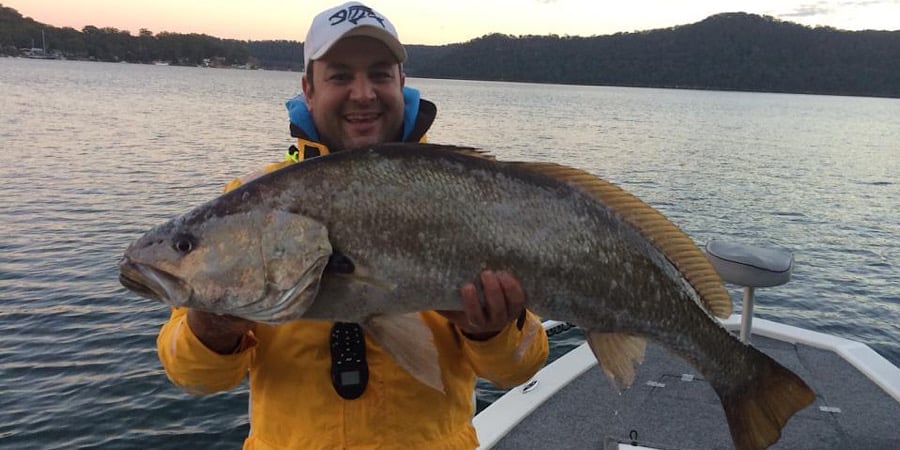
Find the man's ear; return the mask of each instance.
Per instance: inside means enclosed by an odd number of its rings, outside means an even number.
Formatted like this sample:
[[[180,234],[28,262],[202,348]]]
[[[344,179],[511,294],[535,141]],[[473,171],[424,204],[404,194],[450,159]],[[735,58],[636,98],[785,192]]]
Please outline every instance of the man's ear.
[[[304,74],[301,79],[302,89],[304,95],[307,99],[309,98],[311,93],[310,90],[310,84],[306,74]]]

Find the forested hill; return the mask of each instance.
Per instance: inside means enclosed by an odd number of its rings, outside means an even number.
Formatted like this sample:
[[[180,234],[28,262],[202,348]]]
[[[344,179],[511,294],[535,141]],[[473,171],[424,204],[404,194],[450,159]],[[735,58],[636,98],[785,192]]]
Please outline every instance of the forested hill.
[[[728,13],[712,16],[697,23],[664,29],[592,37],[487,35],[464,43],[436,46],[408,45],[409,59],[404,68],[409,76],[420,77],[594,85],[635,86],[873,96],[900,98],[900,31],[846,31],[825,27],[812,28],[764,16],[742,13]],[[127,31],[86,26],[81,31],[42,24],[0,5],[0,55],[20,56],[33,46],[41,47],[43,31],[49,55],[71,59],[138,62],[164,61],[170,64],[253,67],[294,70],[302,70],[302,43],[294,41],[246,41],[223,39],[200,34],[154,33],[143,29],[134,37]]]
[[[830,28],[811,28],[762,16],[740,13],[728,13],[712,16],[698,23],[665,29],[593,37],[488,35],[465,43],[435,47],[409,46],[410,57],[406,69],[411,76],[427,77],[598,85],[661,87],[831,94],[900,97],[900,31],[843,31]]]

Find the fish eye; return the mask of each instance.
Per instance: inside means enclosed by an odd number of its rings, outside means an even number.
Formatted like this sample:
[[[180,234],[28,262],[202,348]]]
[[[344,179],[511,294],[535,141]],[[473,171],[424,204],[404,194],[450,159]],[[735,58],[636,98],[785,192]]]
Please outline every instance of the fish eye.
[[[184,234],[176,236],[173,240],[173,249],[179,253],[186,254],[192,251],[196,246],[196,240],[193,236]]]
[[[335,250],[330,256],[326,266],[325,270],[334,273],[347,274],[351,274],[356,270],[352,260],[339,251]]]

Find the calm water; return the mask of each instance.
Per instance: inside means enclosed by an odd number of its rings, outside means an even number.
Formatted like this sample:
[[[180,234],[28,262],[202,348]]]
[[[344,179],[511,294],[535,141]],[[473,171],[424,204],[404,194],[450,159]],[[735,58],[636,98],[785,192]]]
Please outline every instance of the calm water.
[[[225,181],[280,157],[290,142],[283,102],[300,88],[298,73],[206,69],[0,58],[0,335],[0,448],[183,448],[188,446],[238,448],[247,431],[245,389],[198,399],[185,395],[167,381],[155,354],[155,335],[168,314],[166,306],[128,294],[117,282],[116,261],[128,243],[150,227],[216,195]],[[900,365],[900,134],[900,100],[839,97],[541,85],[410,79],[411,84],[440,107],[430,141],[482,146],[507,159],[552,160],[578,166],[618,183],[664,212],[701,244],[715,237],[782,247],[795,251],[794,279],[785,286],[757,291],[757,316],[861,341]],[[556,346],[571,345],[577,334],[567,333]],[[496,391],[482,390],[482,402],[495,397]]]

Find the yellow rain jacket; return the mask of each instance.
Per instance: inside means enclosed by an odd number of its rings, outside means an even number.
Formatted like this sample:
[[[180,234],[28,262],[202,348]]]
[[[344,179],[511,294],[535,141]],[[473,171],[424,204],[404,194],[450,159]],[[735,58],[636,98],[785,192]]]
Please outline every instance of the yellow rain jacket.
[[[194,393],[210,393],[229,389],[239,384],[249,372],[250,396],[250,433],[243,446],[244,450],[298,449],[473,449],[479,443],[471,421],[474,412],[473,393],[477,374],[503,388],[526,382],[544,363],[548,353],[547,339],[539,320],[529,312],[521,330],[513,323],[497,336],[484,342],[468,340],[442,316],[432,311],[420,314],[432,331],[439,356],[446,395],[420,383],[394,362],[392,358],[370,340],[365,343],[370,376],[365,392],[358,399],[346,400],[337,395],[331,382],[330,323],[317,321],[296,321],[277,326],[258,324],[256,330],[245,337],[237,354],[221,355],[207,349],[189,329],[186,309],[175,309],[159,335],[157,345],[160,358],[168,376],[176,384]]]
[[[365,351],[369,369],[368,385],[361,397],[348,401],[336,393],[331,381],[330,322],[296,321],[276,326],[257,324],[255,331],[245,336],[235,354],[221,355],[205,347],[191,331],[187,322],[187,309],[176,308],[161,329],[157,342],[158,353],[164,369],[173,383],[197,395],[235,388],[249,373],[250,397],[250,433],[243,446],[244,450],[299,449],[470,449],[479,445],[471,420],[475,408],[473,394],[477,375],[501,387],[511,387],[526,381],[544,365],[548,352],[547,338],[538,318],[528,311],[521,329],[514,322],[498,335],[486,341],[471,341],[437,312],[422,312],[421,317],[432,331],[438,351],[445,393],[438,392],[414,379],[377,345],[367,338]],[[327,153],[327,149],[308,139],[292,124],[292,133],[299,141],[285,162],[269,165],[262,173],[280,168],[306,156]],[[430,117],[419,135],[405,136],[405,140],[424,141],[424,131],[433,120],[434,108],[431,104]],[[251,177],[231,182],[225,190],[239,186]]]

